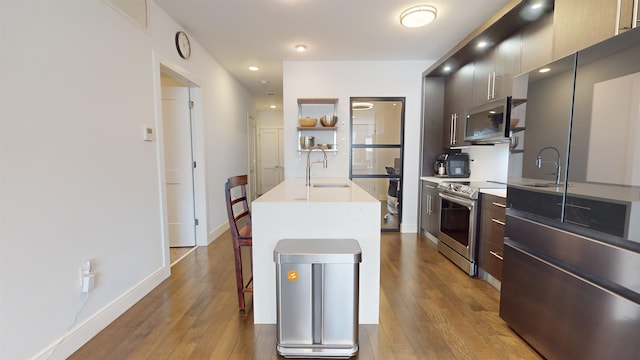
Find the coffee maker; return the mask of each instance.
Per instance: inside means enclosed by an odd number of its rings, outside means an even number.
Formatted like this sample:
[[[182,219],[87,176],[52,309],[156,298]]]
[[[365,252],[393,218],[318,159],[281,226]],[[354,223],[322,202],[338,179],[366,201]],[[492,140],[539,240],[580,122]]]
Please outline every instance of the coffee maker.
[[[442,154],[441,156],[440,154],[434,164],[434,172],[435,176],[445,176],[446,174],[446,160],[447,154]]]
[[[434,163],[434,176],[439,177],[457,177],[466,178],[470,176],[469,161],[469,155],[466,153],[457,152],[459,153],[450,153],[439,155],[437,159]]]

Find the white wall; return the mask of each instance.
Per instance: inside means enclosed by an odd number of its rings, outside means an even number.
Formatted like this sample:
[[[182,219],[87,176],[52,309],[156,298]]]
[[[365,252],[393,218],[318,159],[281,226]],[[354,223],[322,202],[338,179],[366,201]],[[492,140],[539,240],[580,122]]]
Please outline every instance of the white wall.
[[[266,110],[264,111],[258,111],[256,115],[256,119],[257,127],[262,128],[283,128],[283,114],[282,110]]]
[[[305,176],[306,154],[297,153],[298,98],[339,98],[338,121],[338,154],[330,155],[328,168],[324,169],[320,166],[312,167],[312,177],[349,177],[349,97],[405,97],[405,115],[403,207],[401,232],[417,232],[418,189],[420,145],[421,73],[434,62],[430,61],[364,61],[338,62],[288,61],[283,64],[284,77],[283,82],[285,153],[285,178],[300,178]]]
[[[206,196],[207,233],[225,225],[226,219],[222,188],[227,176],[247,172],[247,137],[246,114],[254,111],[254,99],[192,39],[192,58],[186,61],[179,58],[174,47],[174,34],[180,27],[151,2],[150,30],[145,32],[100,0],[74,1],[34,1],[0,0],[0,77],[1,111],[0,154],[0,359],[45,358],[56,342],[63,340],[51,359],[63,359],[169,275],[162,192],[162,135],[157,133],[155,142],[142,141],[143,127],[147,123],[161,129],[159,94],[160,61],[199,84],[201,100],[196,130],[200,177],[207,188],[199,190]],[[71,332],[66,330],[81,301],[79,268],[83,259],[93,259],[98,279]]]

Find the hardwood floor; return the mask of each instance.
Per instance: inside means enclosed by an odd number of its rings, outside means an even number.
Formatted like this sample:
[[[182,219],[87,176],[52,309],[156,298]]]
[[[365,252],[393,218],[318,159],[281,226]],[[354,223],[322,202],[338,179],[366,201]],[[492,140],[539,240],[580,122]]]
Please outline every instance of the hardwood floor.
[[[194,248],[196,247],[171,247],[170,249],[169,247],[170,257],[170,262],[171,266],[172,266],[180,260],[190,252],[196,249]]]
[[[414,234],[382,233],[381,246],[381,280],[380,325],[360,325],[358,359],[542,359],[539,355],[506,326],[498,315],[499,293],[484,281],[470,278],[437,252],[435,244],[423,237]],[[172,276],[76,352],[69,359],[282,359],[275,351],[276,325],[254,325],[251,309],[247,315],[238,314],[235,294],[234,263],[230,236],[227,232],[207,248],[198,248],[172,267]]]

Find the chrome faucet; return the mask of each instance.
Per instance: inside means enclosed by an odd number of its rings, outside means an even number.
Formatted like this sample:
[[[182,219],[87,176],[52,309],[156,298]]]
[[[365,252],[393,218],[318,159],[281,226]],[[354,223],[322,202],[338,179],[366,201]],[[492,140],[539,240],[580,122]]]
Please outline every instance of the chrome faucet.
[[[553,163],[555,167],[555,184],[560,184],[560,174],[561,170],[560,161],[560,154],[558,149],[554,147],[550,146],[549,147],[545,147],[540,150],[537,155],[536,162],[536,166],[539,170],[542,167],[543,163]],[[557,156],[556,161],[548,161],[542,160],[541,155],[546,149],[550,149],[555,151]]]
[[[328,162],[326,153],[324,149],[316,145],[309,149],[309,151],[307,155],[306,170],[306,186],[310,186],[311,172],[311,167],[310,156],[313,150],[317,149],[321,150],[324,156],[324,158],[322,161],[318,160],[319,161],[315,161],[312,163],[318,163],[322,162],[323,164],[323,168],[327,168],[328,166]]]

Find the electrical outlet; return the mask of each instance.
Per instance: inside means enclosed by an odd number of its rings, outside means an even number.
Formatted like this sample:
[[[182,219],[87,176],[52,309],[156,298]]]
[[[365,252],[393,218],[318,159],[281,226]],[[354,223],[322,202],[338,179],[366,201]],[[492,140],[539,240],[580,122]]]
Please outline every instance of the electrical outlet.
[[[81,269],[81,274],[84,275],[91,273],[92,268],[92,264],[90,259],[86,259],[88,260],[84,260]]]
[[[94,289],[95,285],[95,275],[94,273],[90,273],[88,274],[84,274],[82,278],[82,286],[81,288],[83,293],[88,293]]]
[[[82,293],[88,293],[94,289],[95,285],[95,273],[92,272],[93,267],[91,258],[90,259],[84,260],[80,269],[81,289]]]

